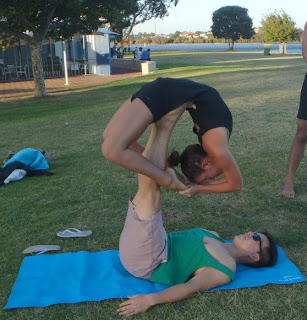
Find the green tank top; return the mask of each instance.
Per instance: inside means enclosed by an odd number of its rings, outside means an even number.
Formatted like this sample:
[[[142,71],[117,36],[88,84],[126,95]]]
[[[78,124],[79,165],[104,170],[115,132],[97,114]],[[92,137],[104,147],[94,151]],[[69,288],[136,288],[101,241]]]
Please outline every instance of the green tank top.
[[[155,282],[171,285],[174,285],[186,282],[195,271],[203,267],[211,267],[224,273],[234,280],[234,271],[219,262],[214,258],[213,258],[204,245],[203,238],[208,237],[214,238],[220,241],[224,242],[224,240],[208,231],[197,228],[194,229],[183,231],[168,233],[168,259],[166,263],[161,263],[153,273],[148,280]]]

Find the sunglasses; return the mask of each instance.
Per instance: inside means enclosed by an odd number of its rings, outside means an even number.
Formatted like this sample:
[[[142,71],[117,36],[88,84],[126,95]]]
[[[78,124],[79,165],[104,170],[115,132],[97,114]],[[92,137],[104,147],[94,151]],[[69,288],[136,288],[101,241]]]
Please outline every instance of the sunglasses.
[[[262,247],[261,236],[256,232],[254,232],[252,238],[254,239],[252,240],[259,241],[259,246],[260,248],[259,253],[261,259],[262,257]]]

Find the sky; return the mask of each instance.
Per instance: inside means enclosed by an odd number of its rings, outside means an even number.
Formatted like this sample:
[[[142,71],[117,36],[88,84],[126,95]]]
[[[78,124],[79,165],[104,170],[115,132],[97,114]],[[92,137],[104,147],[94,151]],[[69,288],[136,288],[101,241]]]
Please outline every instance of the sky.
[[[169,15],[163,19],[151,20],[137,26],[133,29],[133,33],[136,34],[142,32],[161,34],[169,34],[178,31],[209,31],[212,24],[212,13],[221,7],[231,5],[235,5],[247,8],[249,11],[249,16],[252,18],[254,27],[261,27],[261,21],[264,15],[273,11],[283,9],[292,19],[296,23],[296,27],[303,29],[306,21],[307,21],[307,0],[230,0],[226,1],[222,0],[179,0],[179,1],[176,7],[169,10]]]

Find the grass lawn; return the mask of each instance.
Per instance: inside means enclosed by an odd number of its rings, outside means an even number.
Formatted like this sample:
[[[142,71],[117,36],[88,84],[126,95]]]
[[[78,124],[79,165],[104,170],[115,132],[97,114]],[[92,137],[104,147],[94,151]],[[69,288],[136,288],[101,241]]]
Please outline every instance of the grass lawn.
[[[89,89],[53,94],[46,100],[20,99],[0,102],[0,158],[4,159],[9,150],[17,151],[26,147],[43,148],[52,154],[51,171],[55,172],[55,176],[26,178],[1,188],[0,231],[0,272],[1,276],[0,307],[5,305],[23,259],[22,250],[34,244],[60,244],[63,252],[86,250],[93,252],[110,249],[117,249],[119,237],[124,223],[128,197],[136,192],[137,187],[135,174],[107,162],[102,156],[100,150],[102,131],[119,105],[145,83],[159,77],[184,77],[211,85],[218,90],[232,111],[234,126],[231,142],[231,149],[242,171],[245,186],[241,192],[226,194],[198,195],[190,199],[170,191],[163,190],[163,202],[165,227],[169,231],[200,227],[216,230],[224,238],[250,230],[260,231],[267,230],[272,232],[286,252],[303,273],[307,274],[307,195],[306,158],[302,162],[297,173],[296,198],[292,201],[281,196],[289,151],[296,129],[296,116],[298,108],[300,91],[307,68],[300,56],[288,55],[283,57],[279,55],[264,56],[260,53],[216,52],[153,52],[151,57],[157,61],[158,71],[147,76],[139,76]],[[199,319],[230,320],[306,319],[307,284],[291,285],[271,285],[259,288],[198,294],[185,301],[153,307],[146,313],[133,317],[137,319]],[[48,307],[4,311],[0,310],[0,319],[49,319],[120,319],[115,310],[120,300],[115,299],[105,301],[58,305]],[[182,151],[187,144],[196,143],[198,138],[192,133],[192,122],[188,114],[184,114],[176,126],[170,142],[170,149],[175,148]],[[93,235],[87,238],[65,239],[57,238],[56,233],[68,227],[93,230]],[[148,131],[140,142],[146,142]]]

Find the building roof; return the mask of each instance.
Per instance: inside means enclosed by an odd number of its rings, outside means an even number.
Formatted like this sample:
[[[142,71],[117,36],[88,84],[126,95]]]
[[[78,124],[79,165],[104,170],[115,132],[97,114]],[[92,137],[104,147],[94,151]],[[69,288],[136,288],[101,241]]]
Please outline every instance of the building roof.
[[[114,32],[107,29],[101,28],[97,28],[99,29],[95,32],[92,33],[95,34],[104,34],[115,35],[119,35],[119,33]]]

